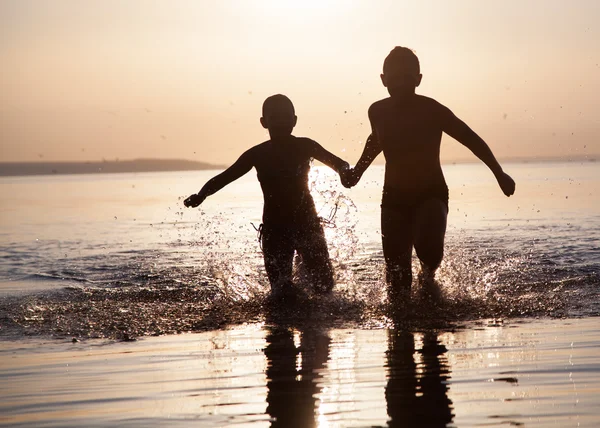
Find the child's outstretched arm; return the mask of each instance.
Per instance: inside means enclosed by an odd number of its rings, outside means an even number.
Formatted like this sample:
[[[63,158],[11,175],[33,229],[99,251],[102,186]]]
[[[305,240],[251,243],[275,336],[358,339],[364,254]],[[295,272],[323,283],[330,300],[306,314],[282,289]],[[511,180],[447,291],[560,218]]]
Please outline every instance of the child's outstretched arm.
[[[515,182],[509,175],[505,173],[493,154],[491,150],[484,140],[475,133],[472,129],[456,116],[447,108],[442,106],[442,115],[443,131],[471,150],[476,156],[488,166],[495,176],[500,187],[506,196],[511,196],[515,190]]]
[[[197,194],[194,194],[185,199],[184,204],[187,207],[197,207],[209,196],[215,193],[230,183],[247,173],[254,165],[251,148],[241,156],[234,164],[224,171],[208,181]]]

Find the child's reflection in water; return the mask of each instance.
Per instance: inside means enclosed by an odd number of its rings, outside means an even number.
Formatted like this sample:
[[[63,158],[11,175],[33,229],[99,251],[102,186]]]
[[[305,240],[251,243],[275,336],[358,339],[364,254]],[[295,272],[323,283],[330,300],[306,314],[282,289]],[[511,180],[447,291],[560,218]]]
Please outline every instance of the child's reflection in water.
[[[320,391],[320,380],[322,376],[322,371],[329,357],[330,336],[328,332],[311,328],[302,330],[299,349],[294,344],[293,330],[289,327],[277,326],[270,328],[266,338],[267,345],[264,351],[267,359],[267,385],[268,389],[267,402],[267,412],[273,419],[271,427],[315,427],[317,423],[315,419],[316,397]],[[301,354],[301,367],[297,367],[297,355]]]
[[[390,418],[388,422],[388,427],[444,427],[452,421],[453,416],[451,408],[452,403],[447,394],[448,387],[447,383],[450,373],[445,355],[447,349],[439,342],[436,334],[432,332],[425,332],[423,338],[423,345],[421,350],[415,350],[415,337],[413,333],[405,331],[392,329],[388,331],[387,372],[388,379],[385,393],[387,405],[387,412]]]
[[[388,331],[388,348],[386,355],[387,383],[385,389],[387,413],[389,417],[388,427],[444,427],[453,420],[452,403],[447,394],[448,388],[447,382],[450,374],[445,355],[447,351],[433,332],[424,332],[422,349],[418,350],[415,346],[415,335],[407,331],[392,329]],[[328,330],[313,328],[300,329],[300,347],[294,344],[294,331],[291,327],[274,326],[268,328],[267,345],[264,352],[267,359],[267,411],[272,419],[271,427],[318,427],[316,418],[317,396],[321,392],[323,372],[328,361],[331,340]]]

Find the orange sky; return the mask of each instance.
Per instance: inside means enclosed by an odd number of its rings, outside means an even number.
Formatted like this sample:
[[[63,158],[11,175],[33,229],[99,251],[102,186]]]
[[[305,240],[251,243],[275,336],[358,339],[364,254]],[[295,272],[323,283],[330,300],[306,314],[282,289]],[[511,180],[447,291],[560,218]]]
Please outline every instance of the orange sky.
[[[67,1],[1,0],[0,5],[0,147],[1,161],[130,159],[140,157],[193,159],[229,165],[245,150],[267,138],[258,121],[264,97],[283,92],[294,101],[299,119],[295,134],[309,136],[353,164],[358,159],[369,130],[366,112],[371,103],[387,95],[379,80],[383,59],[394,45],[410,46],[419,55],[424,78],[419,93],[433,97],[453,110],[487,141],[498,157],[600,155],[600,2],[593,0],[564,1],[542,0],[487,2],[477,0],[447,1],[258,0],[220,1],[80,0]],[[442,148],[443,161],[472,158],[469,152],[448,137]]]

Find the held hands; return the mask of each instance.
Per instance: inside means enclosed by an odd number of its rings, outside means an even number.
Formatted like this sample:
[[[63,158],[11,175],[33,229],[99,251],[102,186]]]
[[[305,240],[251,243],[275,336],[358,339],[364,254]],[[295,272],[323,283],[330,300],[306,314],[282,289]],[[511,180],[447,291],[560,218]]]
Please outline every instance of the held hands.
[[[354,168],[349,167],[344,169],[344,170],[340,172],[340,179],[343,186],[347,188],[350,188],[356,185],[360,179]]]
[[[205,196],[198,194],[193,194],[186,199],[184,200],[184,204],[186,207],[190,207],[194,208],[198,206],[205,200],[206,196]]]
[[[516,185],[513,179],[507,174],[503,172],[496,177],[499,185],[503,192],[506,196],[510,196],[514,194]]]

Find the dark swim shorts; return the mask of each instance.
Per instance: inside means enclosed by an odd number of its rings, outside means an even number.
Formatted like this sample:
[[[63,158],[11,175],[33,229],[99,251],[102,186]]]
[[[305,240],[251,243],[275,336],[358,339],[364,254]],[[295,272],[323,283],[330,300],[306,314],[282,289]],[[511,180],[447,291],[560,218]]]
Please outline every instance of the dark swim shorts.
[[[386,209],[397,210],[411,210],[417,207],[427,200],[434,199],[441,201],[446,207],[448,210],[449,193],[446,185],[440,185],[417,193],[400,191],[394,189],[386,188],[383,191],[381,207]]]

